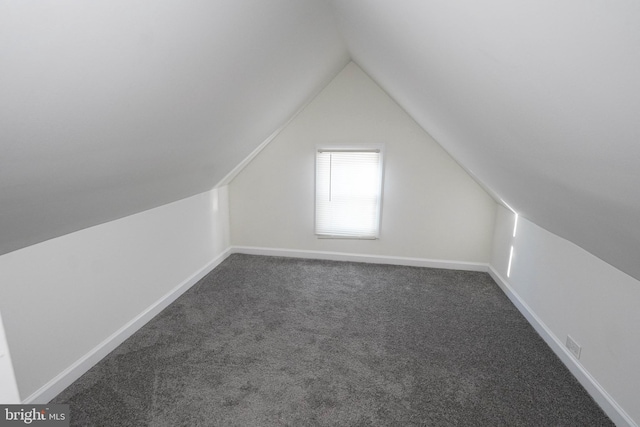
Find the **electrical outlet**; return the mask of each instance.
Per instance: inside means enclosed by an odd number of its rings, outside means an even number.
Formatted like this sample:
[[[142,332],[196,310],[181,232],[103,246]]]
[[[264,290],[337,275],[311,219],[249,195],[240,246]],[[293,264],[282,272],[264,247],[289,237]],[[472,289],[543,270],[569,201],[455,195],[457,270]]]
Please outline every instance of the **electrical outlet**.
[[[567,335],[566,344],[566,346],[571,353],[578,359],[580,358],[581,351],[581,347],[571,336]]]

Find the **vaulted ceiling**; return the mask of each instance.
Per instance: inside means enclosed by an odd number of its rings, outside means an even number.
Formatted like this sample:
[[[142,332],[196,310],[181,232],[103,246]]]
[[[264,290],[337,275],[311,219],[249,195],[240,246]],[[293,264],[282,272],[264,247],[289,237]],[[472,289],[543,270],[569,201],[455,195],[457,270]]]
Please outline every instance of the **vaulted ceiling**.
[[[149,0],[45,0],[36,2],[0,1],[0,254],[64,234],[209,190],[315,95],[352,58],[497,199],[541,226],[573,242],[636,278],[640,278],[640,4],[637,0],[580,1],[518,0],[437,0],[192,0],[176,2]]]
[[[349,57],[326,2],[279,0],[260,1],[234,0],[53,0],[31,1],[9,0],[0,2],[0,253],[134,213],[209,190],[346,65]]]

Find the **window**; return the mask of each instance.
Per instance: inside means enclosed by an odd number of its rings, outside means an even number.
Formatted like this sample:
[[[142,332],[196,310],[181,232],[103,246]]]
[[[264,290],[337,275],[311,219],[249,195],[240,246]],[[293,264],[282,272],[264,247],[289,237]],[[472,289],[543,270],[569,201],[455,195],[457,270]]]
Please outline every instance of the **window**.
[[[320,237],[374,239],[378,238],[380,221],[382,181],[382,154],[380,149],[319,149],[316,154],[316,192],[315,233]]]

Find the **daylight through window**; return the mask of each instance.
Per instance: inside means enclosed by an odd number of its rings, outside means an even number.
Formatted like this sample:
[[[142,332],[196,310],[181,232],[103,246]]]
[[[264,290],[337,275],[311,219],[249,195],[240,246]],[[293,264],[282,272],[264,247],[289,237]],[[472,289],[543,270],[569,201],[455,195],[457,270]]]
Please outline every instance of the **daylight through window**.
[[[319,237],[353,238],[373,239],[379,236],[382,178],[382,157],[380,149],[362,150],[326,150],[320,149],[316,154],[316,226],[315,232]]]

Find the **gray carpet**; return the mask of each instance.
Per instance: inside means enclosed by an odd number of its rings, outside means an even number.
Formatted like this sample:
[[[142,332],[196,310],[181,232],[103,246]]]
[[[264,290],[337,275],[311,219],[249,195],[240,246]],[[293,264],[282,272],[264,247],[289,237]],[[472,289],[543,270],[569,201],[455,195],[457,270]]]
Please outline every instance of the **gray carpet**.
[[[605,426],[613,425],[486,273],[243,255],[236,254],[228,259],[61,394],[52,402],[70,404],[72,426],[556,426]]]

